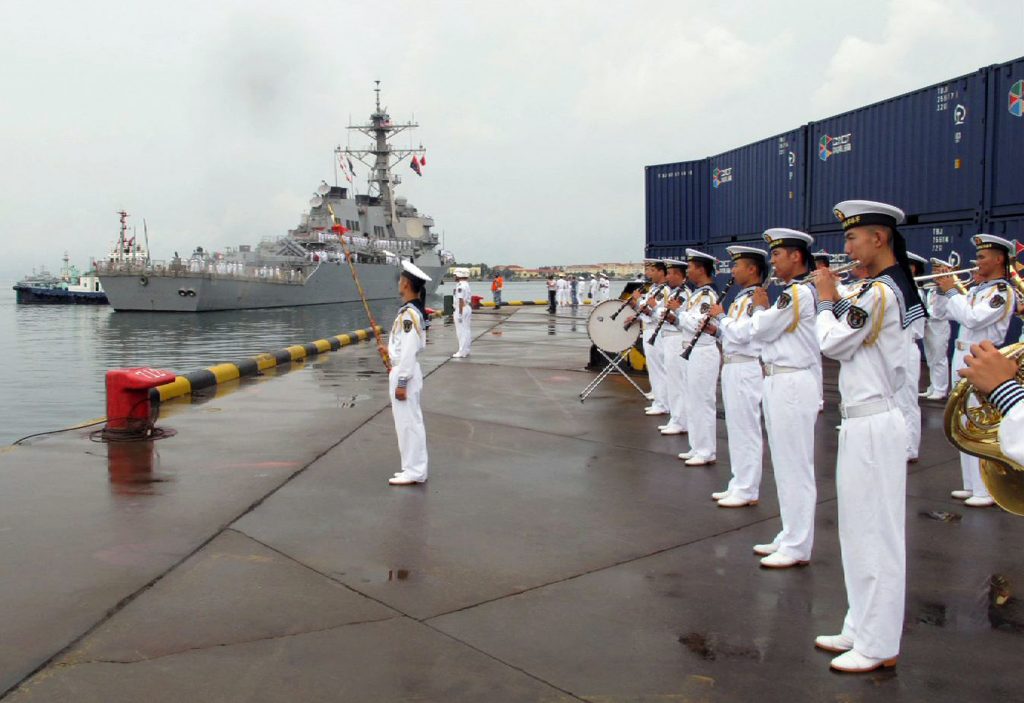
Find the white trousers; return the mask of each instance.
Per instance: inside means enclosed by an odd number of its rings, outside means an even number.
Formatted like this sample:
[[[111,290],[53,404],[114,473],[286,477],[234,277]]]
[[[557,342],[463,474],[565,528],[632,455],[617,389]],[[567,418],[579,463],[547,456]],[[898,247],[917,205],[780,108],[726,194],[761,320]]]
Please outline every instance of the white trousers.
[[[823,363],[819,356],[819,358],[816,364],[813,368],[817,385],[818,401],[818,410],[823,409],[824,405],[823,400]]]
[[[472,340],[471,325],[472,312],[470,308],[466,306],[460,320],[460,316],[457,311],[454,316],[455,325],[459,348],[458,353],[462,355],[469,355]]]
[[[722,390],[732,476],[727,489],[730,495],[746,500],[758,500],[762,472],[762,450],[761,405],[763,390],[763,378],[760,362],[749,362],[725,364],[722,368]]]
[[[904,421],[898,408],[877,415],[844,420],[840,431],[837,460],[838,524],[843,568],[848,600],[848,610],[841,633],[853,640],[855,651],[868,657],[885,659],[898,656],[904,616],[906,573],[905,540],[906,480]]]
[[[669,425],[676,425],[688,430],[687,406],[686,402],[688,367],[689,362],[681,358],[683,334],[665,334],[664,329],[655,346],[661,349],[663,361],[663,371],[665,379],[666,397],[670,414]]]
[[[665,364],[662,351],[660,347],[660,334],[654,345],[648,344],[648,339],[653,332],[651,328],[646,327],[640,332],[643,336],[643,347],[646,360],[651,391],[654,397],[653,406],[665,410],[669,410],[668,394],[666,389]]]
[[[800,560],[809,561],[813,545],[816,490],[814,471],[814,434],[817,417],[817,389],[813,368],[805,370],[768,376],[764,381],[763,407],[781,513],[782,529],[773,541],[781,554]]]
[[[921,436],[921,412],[918,398],[920,378],[920,350],[916,342],[912,341],[909,344],[905,385],[896,392],[895,399],[905,420],[907,441],[906,445],[908,458],[918,458]]]
[[[686,378],[685,408],[690,449],[694,456],[708,459],[716,456],[717,444],[716,423],[717,425],[716,408],[718,377],[721,363],[720,353],[716,344],[698,344],[693,350],[687,363]]]
[[[980,461],[977,457],[961,452],[960,457],[963,485],[964,490],[970,491],[974,497],[989,497],[989,493],[981,478]],[[965,367],[964,359],[969,352],[956,349],[954,351],[951,372],[952,386],[961,380],[955,372]]]
[[[934,393],[948,396],[950,375],[949,367],[948,346],[950,335],[950,325],[948,321],[940,321],[928,320],[925,326],[924,347],[926,360],[929,371],[929,390]]]
[[[393,369],[389,375],[389,392],[401,459],[401,469],[404,477],[423,482],[428,476],[428,460],[425,429],[420,403],[423,380],[421,369],[417,363],[413,377],[409,379],[406,389],[407,399],[403,401],[395,399],[395,390],[397,386],[397,374]]]

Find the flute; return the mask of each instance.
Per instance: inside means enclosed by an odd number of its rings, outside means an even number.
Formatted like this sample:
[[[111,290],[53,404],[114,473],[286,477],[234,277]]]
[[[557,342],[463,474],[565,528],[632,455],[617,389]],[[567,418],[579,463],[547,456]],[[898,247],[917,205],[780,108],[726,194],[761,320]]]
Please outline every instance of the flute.
[[[699,339],[704,332],[711,318],[710,311],[704,315],[699,325],[696,332],[686,347],[680,355],[683,359],[688,360]],[[719,299],[721,300],[725,298],[734,283],[734,278],[731,276]]]

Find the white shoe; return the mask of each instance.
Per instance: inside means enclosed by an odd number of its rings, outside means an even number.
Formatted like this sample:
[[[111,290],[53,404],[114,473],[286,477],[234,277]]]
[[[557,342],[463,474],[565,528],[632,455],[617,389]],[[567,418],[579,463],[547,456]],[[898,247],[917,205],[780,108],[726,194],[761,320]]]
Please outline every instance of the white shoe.
[[[669,425],[662,429],[660,431],[662,435],[679,435],[687,432],[681,427],[677,425]]]
[[[645,414],[649,416],[658,416],[667,415],[670,413],[665,409],[652,406],[645,408]]]
[[[879,659],[865,656],[851,649],[851,650],[834,658],[830,663],[830,667],[834,670],[849,673],[865,673],[881,668],[893,668],[898,660],[894,657],[890,659]]]
[[[691,459],[694,455],[692,450],[678,454],[678,458],[681,460],[687,460]]]
[[[995,505],[994,499],[990,497],[985,497],[973,496],[964,500],[964,506],[981,508],[988,507]]]
[[[782,569],[800,566],[805,566],[809,564],[809,560],[799,560],[795,558],[784,555],[777,551],[767,556],[763,557],[760,561],[761,566],[765,568],[778,569]]]
[[[464,355],[458,352],[455,353],[451,355],[451,358],[464,358]]]
[[[702,466],[711,465],[716,463],[716,456],[704,457],[697,455],[695,455],[685,461],[686,466]]]
[[[654,399],[654,394],[650,392],[646,393],[644,393],[645,398],[648,400],[653,401]]]
[[[727,489],[726,491],[716,492],[711,494],[711,499],[714,501],[721,501],[729,496],[729,492]]]
[[[410,477],[403,472],[400,472],[390,479],[389,480],[389,484],[393,486],[402,486],[419,484],[425,482],[425,480],[417,480]]]
[[[767,544],[759,544],[754,546],[753,549],[754,553],[763,556],[767,556],[773,554],[778,551],[778,546],[773,543],[769,543]]]
[[[941,401],[945,401],[947,397],[945,394],[933,393],[926,396],[926,400]]]
[[[717,505],[722,508],[738,508],[750,506],[752,507],[758,504],[758,499],[746,499],[735,496],[728,496],[717,501]]]
[[[853,640],[841,634],[839,635],[825,635],[816,637],[814,643],[816,648],[831,652],[840,653],[852,650],[854,645]]]
[[[925,391],[918,394],[919,399],[920,398],[928,398],[933,392],[930,388]]]
[[[965,500],[972,497],[973,495],[972,491],[968,490],[953,490],[950,494],[952,498],[960,500]]]

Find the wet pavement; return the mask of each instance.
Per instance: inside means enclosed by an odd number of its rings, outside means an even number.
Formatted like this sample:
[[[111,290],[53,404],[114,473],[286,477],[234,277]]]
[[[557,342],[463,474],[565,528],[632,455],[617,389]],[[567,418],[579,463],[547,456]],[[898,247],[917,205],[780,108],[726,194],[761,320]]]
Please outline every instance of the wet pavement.
[[[971,511],[947,496],[959,481],[959,464],[940,431],[941,405],[927,403],[921,462],[911,466],[908,484],[908,597],[902,658],[894,671],[853,677],[833,674],[812,637],[839,630],[845,606],[836,524],[834,465],[837,414],[834,369],[827,368],[826,405],[817,427],[818,510],[815,552],[809,568],[785,571],[761,571],[750,548],[778,532],[778,509],[768,457],[760,506],[739,510],[719,510],[707,497],[728,482],[728,451],[721,421],[717,466],[687,469],[674,455],[687,448],[685,437],[660,437],[639,393],[613,376],[582,405],[576,396],[590,381],[584,309],[551,317],[541,308],[478,312],[472,357],[453,361],[454,329],[436,322],[422,359],[431,479],[425,486],[390,488],[385,481],[399,466],[383,371],[371,345],[360,345],[164,406],[159,424],[178,433],[149,445],[94,444],[82,429],[0,453],[0,689],[10,701],[627,701],[721,701],[1020,700],[1016,666],[1024,649],[1024,566],[1020,558],[1024,520],[995,509]]]

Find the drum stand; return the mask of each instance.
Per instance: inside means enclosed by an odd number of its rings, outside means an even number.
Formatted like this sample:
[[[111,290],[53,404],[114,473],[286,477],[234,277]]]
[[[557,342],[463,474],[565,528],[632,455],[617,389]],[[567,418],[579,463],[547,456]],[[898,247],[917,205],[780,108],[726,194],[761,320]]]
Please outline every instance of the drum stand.
[[[598,353],[609,363],[598,375],[579,395],[582,404],[596,388],[602,382],[615,370],[624,377],[640,394],[646,397],[646,393],[623,369],[620,364],[626,360],[631,347],[621,352],[614,357],[609,356],[604,350],[597,348]]]

